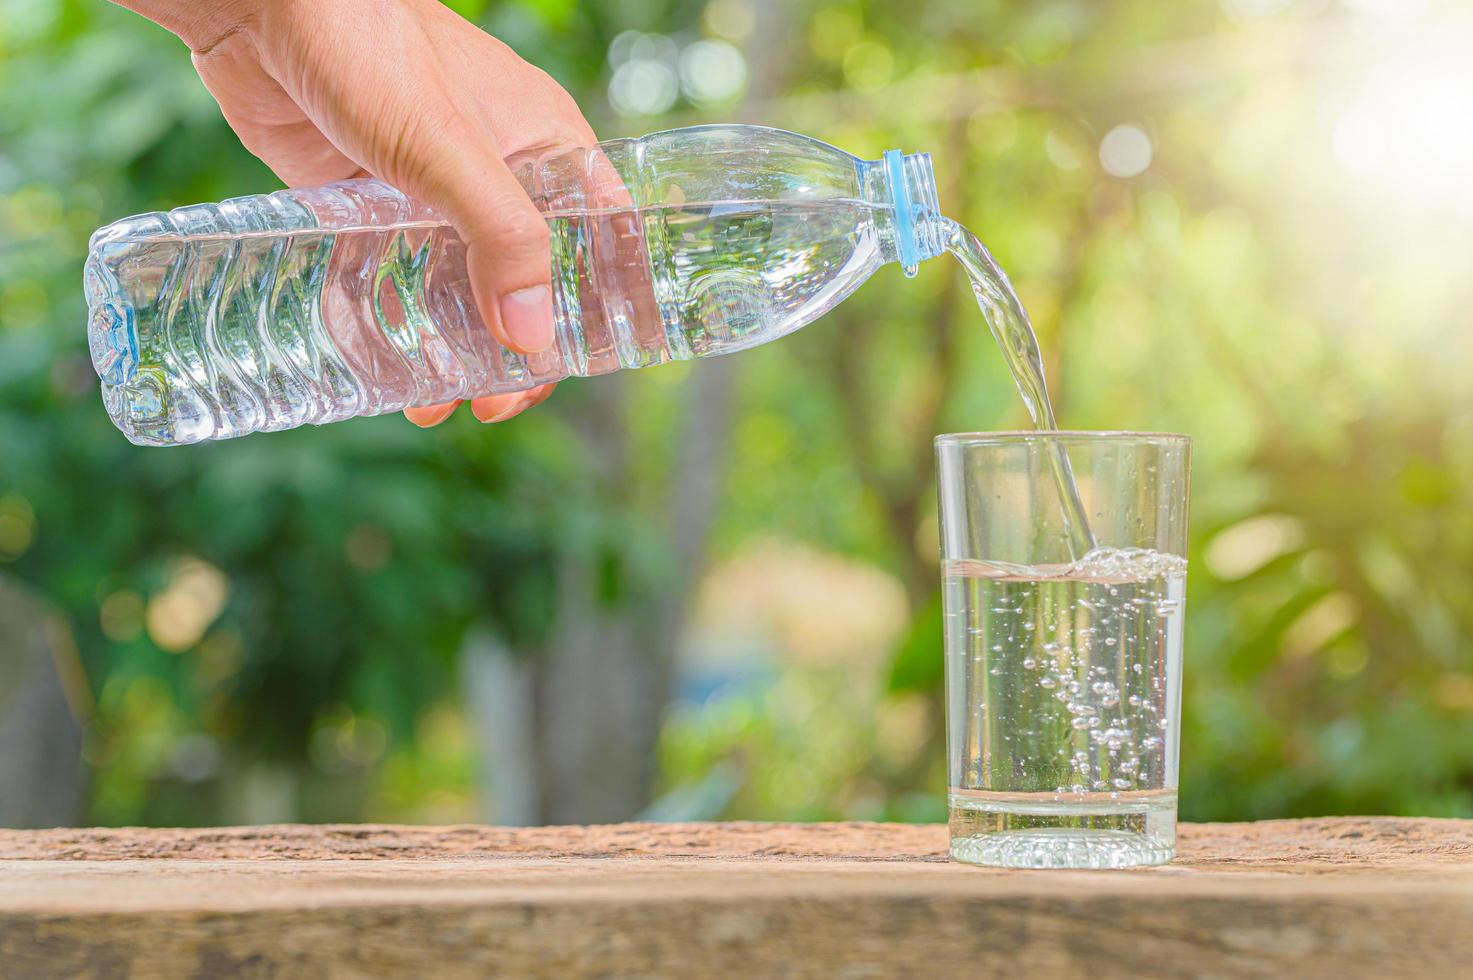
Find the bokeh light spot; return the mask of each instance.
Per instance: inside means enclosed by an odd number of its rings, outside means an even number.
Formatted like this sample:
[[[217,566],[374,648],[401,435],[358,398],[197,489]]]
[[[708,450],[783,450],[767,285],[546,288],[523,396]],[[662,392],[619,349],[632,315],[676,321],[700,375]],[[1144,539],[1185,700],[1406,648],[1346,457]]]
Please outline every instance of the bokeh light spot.
[[[113,642],[126,643],[135,639],[142,633],[145,607],[142,598],[133,590],[123,589],[112,593],[103,600],[99,608],[99,623],[104,635]]]
[[[1120,124],[1109,130],[1101,141],[1099,148],[1099,158],[1102,168],[1112,176],[1124,179],[1134,177],[1144,172],[1151,164],[1153,157],[1153,148],[1149,137],[1140,127],[1130,124]]]
[[[29,502],[19,494],[11,493],[0,496],[0,561],[10,561],[18,558],[27,551],[34,539],[36,524],[34,512]]]
[[[145,613],[145,624],[150,638],[164,651],[179,653],[196,644],[223,609],[228,595],[228,584],[224,572],[199,558],[183,558],[173,564],[166,587],[148,602]]]
[[[692,103],[702,107],[713,107],[731,102],[740,94],[746,82],[747,74],[745,59],[739,50],[729,42],[718,40],[704,40],[693,43],[682,52],[679,61],[679,72],[682,90]]]
[[[734,41],[741,41],[749,36],[755,25],[755,16],[751,4],[744,0],[712,0],[704,10],[702,19],[705,29],[712,35]]]
[[[866,40],[852,45],[846,52],[843,59],[843,69],[846,80],[851,87],[860,91],[873,91],[883,88],[892,81],[894,70],[894,57],[889,48],[878,41]]]
[[[627,62],[617,68],[610,82],[608,93],[610,102],[616,111],[624,115],[637,116],[657,115],[669,110],[675,103],[679,91],[675,69],[661,61],[636,59]]]

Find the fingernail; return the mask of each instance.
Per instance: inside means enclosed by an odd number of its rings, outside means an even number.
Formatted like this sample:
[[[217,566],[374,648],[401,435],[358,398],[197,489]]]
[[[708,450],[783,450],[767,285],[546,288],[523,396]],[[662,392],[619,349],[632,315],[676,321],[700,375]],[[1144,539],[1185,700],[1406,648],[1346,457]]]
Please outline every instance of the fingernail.
[[[437,410],[430,414],[419,415],[419,410],[411,409],[405,412],[405,417],[414,424],[422,428],[427,428],[441,423],[452,414],[456,405],[449,405],[439,406]]]
[[[543,284],[514,291],[501,297],[499,308],[503,325],[509,337],[522,349],[534,352],[547,348],[553,341],[552,309],[550,289]]]
[[[472,413],[481,423],[493,423],[505,420],[517,411],[523,403],[524,398],[517,398],[509,403],[496,409],[488,414],[483,414],[488,406],[472,402]]]

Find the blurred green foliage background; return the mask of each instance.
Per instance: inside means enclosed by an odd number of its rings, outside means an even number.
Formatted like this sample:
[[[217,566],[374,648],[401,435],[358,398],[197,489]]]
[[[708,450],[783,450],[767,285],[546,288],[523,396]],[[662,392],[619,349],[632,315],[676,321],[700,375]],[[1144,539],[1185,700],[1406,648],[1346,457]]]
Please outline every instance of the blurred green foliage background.
[[[0,580],[39,596],[68,629],[56,652],[81,740],[85,794],[70,822],[198,824],[275,820],[520,821],[623,818],[941,819],[944,783],[931,436],[942,431],[1020,427],[1025,415],[956,268],[941,258],[909,281],[890,268],[835,312],[788,341],[717,362],[565,384],[548,405],[506,426],[481,427],[466,417],[424,433],[395,416],[170,451],[132,448],[105,418],[87,358],[79,274],[89,231],[119,216],[279,187],[236,142],[171,35],[97,0],[0,0]],[[945,211],[979,232],[1012,276],[1038,327],[1062,424],[1075,428],[1168,429],[1196,438],[1181,815],[1196,820],[1362,812],[1473,816],[1473,127],[1469,13],[1450,0],[1042,0],[626,0],[616,4],[451,2],[568,87],[605,137],[719,119],[758,122],[806,132],[871,159],[890,147],[933,153]]]

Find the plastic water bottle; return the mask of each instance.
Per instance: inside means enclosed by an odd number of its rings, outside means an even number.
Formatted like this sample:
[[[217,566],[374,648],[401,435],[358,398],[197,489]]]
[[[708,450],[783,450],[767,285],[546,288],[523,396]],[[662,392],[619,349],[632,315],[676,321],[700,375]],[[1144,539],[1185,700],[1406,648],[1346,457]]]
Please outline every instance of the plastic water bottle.
[[[737,351],[780,338],[829,311],[886,262],[899,261],[911,275],[917,262],[940,253],[944,243],[929,155],[892,152],[866,162],[819,141],[778,129],[708,125],[511,160],[514,172],[550,225],[555,343],[535,356],[516,354],[497,343],[477,313],[467,278],[464,246],[444,218],[381,181],[355,180],[125,218],[94,233],[85,272],[90,347],[109,415],[131,441],[146,445],[187,444],[529,388],[549,381]]]

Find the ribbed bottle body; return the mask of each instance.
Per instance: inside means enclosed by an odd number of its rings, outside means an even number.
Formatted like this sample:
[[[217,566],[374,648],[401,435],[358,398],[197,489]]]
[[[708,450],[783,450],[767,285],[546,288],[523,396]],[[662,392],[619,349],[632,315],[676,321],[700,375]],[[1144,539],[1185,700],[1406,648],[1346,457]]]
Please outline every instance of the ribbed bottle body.
[[[780,131],[731,126],[679,130],[577,150],[525,155],[510,162],[550,226],[555,344],[537,355],[520,356],[497,343],[478,315],[467,276],[464,245],[441,215],[377,180],[351,181],[139,216],[109,225],[94,236],[85,273],[91,347],[109,414],[132,441],[152,445],[192,443],[529,388],[545,382],[739,350],[783,336],[832,308],[893,254],[887,201],[873,189],[869,165],[823,143]]]

